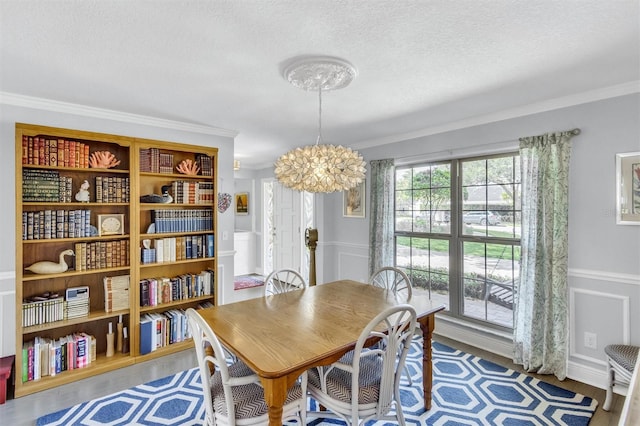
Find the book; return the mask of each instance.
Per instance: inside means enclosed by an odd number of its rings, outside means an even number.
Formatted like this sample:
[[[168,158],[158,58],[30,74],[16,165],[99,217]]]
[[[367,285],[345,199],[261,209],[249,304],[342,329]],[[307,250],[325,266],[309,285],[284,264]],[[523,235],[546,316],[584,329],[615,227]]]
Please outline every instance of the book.
[[[104,277],[103,281],[104,285],[105,299],[105,312],[110,312],[127,309],[129,305],[129,295],[130,275],[121,275],[123,276]]]
[[[155,333],[155,328],[152,328],[153,324],[151,319],[147,314],[141,318],[140,323],[140,354],[143,355],[147,354],[156,349],[152,344],[152,338]]]

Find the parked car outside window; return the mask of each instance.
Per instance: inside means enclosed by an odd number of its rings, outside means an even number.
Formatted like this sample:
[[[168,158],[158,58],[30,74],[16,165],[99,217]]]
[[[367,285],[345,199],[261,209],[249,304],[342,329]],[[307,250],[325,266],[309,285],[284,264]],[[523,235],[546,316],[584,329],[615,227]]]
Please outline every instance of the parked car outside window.
[[[466,224],[475,224],[486,225],[487,223],[492,226],[497,225],[501,223],[500,216],[490,211],[485,212],[483,211],[471,211],[473,212],[468,212],[463,215],[463,222]]]

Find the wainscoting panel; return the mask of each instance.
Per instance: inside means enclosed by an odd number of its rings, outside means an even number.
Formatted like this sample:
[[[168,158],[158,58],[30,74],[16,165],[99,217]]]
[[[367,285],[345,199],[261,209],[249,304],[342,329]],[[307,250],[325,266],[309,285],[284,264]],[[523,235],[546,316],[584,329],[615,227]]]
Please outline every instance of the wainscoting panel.
[[[569,357],[578,358],[599,365],[606,366],[603,349],[606,345],[616,343],[629,343],[630,335],[629,296],[617,295],[585,289],[571,288],[569,294],[570,340]],[[589,348],[586,335],[595,336],[594,346]],[[606,317],[597,314],[607,312]]]
[[[15,354],[15,273],[12,271],[0,273],[0,357],[3,357]]]
[[[367,247],[358,246],[354,246],[350,248],[339,247],[337,251],[337,261],[338,265],[337,272],[335,279],[350,279],[362,282],[368,282],[368,256]]]

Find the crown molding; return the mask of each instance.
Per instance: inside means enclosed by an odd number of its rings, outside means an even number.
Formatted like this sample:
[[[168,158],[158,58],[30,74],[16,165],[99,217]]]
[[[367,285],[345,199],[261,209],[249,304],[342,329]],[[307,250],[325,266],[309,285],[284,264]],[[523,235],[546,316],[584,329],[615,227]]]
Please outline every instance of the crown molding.
[[[357,142],[348,145],[355,149],[363,149],[432,135],[515,118],[573,106],[640,92],[640,79],[603,88],[552,99],[508,109],[493,113],[473,117],[423,129],[413,132],[394,135],[383,138]]]
[[[4,92],[0,92],[0,104],[64,113],[96,118],[130,123],[189,132],[219,136],[228,137],[237,137],[238,131],[209,126],[164,119],[106,109],[87,106],[71,103]]]

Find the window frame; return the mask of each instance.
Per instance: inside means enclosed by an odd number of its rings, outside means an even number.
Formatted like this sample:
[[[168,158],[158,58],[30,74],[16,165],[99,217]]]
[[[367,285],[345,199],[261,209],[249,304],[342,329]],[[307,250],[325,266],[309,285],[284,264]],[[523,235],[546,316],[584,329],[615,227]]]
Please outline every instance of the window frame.
[[[516,231],[515,216],[513,227],[514,238],[509,238],[486,235],[465,235],[463,219],[464,212],[462,166],[464,162],[506,157],[519,157],[519,151],[511,150],[506,152],[430,161],[423,161],[396,166],[394,176],[396,187],[394,194],[394,204],[397,200],[398,190],[397,186],[398,170],[411,170],[422,167],[431,167],[443,164],[448,164],[450,168],[450,202],[449,233],[434,232],[430,224],[428,231],[413,231],[413,224],[410,230],[397,230],[397,211],[394,205],[393,225],[394,229],[394,263],[397,264],[398,255],[397,250],[399,237],[408,237],[423,238],[433,240],[446,240],[449,244],[449,300],[448,309],[442,314],[455,318],[496,330],[510,332],[514,328],[464,315],[464,242],[505,245],[512,248],[521,246],[521,239]],[[521,198],[514,201],[513,212],[521,211]],[[513,170],[513,184],[520,184],[520,178],[516,174],[519,169]],[[493,211],[489,206],[485,205],[486,211]]]

